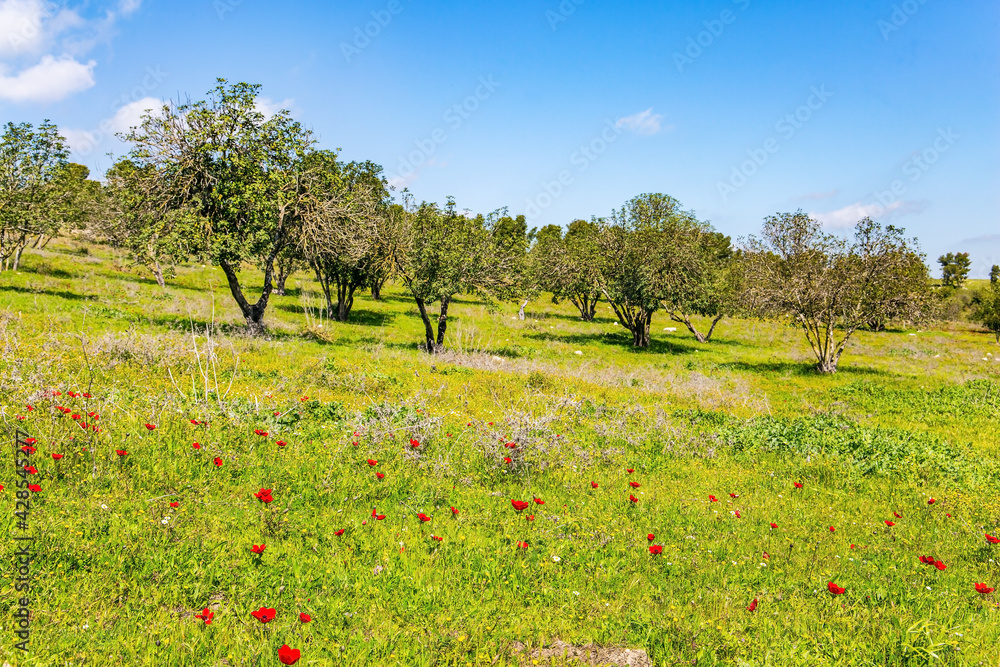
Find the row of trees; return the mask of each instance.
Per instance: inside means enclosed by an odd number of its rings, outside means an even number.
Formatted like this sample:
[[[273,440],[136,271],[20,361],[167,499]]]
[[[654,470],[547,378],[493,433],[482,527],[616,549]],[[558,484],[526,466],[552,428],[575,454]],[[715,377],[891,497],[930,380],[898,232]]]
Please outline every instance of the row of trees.
[[[197,256],[220,267],[250,331],[262,332],[269,299],[296,270],[309,270],[322,288],[330,317],[347,322],[358,291],[370,290],[377,299],[387,280],[398,280],[411,294],[424,325],[424,349],[433,354],[445,346],[450,308],[457,294],[474,294],[489,302],[536,299],[542,291],[572,303],[586,322],[595,319],[598,303],[606,302],[637,348],[649,347],[652,321],[658,310],[706,343],[723,317],[736,315],[784,318],[802,329],[823,372],[834,372],[849,339],[861,327],[880,331],[891,321],[914,321],[929,313],[930,276],[918,246],[899,229],[863,219],[851,239],[827,233],[802,211],[767,217],[760,236],[743,239],[737,246],[670,196],[655,193],[637,196],[606,216],[528,231],[524,216],[511,217],[504,208],[481,216],[460,211],[455,202],[416,204],[405,190],[401,201],[392,199],[381,167],[371,162],[342,162],[335,151],[319,149],[311,133],[284,111],[266,117],[257,106],[258,86],[220,80],[207,100],[155,109],[124,137],[132,149],[108,171],[104,185],[88,180],[84,168],[68,163],[65,145],[54,126],[7,126],[2,157],[20,150],[22,168],[2,172],[3,258],[18,256],[28,242],[43,243],[57,230],[54,220],[85,220],[97,236],[128,252],[135,263],[147,266],[162,287],[176,265]],[[260,284],[247,285],[247,266],[259,268]]]

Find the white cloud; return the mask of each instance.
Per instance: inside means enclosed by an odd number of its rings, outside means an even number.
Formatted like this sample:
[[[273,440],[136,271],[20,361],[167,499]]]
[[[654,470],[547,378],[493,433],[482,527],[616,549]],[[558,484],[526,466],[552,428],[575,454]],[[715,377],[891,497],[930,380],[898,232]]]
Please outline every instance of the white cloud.
[[[164,104],[163,100],[152,97],[146,97],[130,103],[120,108],[110,120],[110,124],[115,132],[126,132],[133,127],[138,127],[142,122],[142,116],[149,111],[153,112],[153,116],[158,116]]]
[[[287,110],[291,112],[294,100],[290,98],[277,102],[267,97],[257,97],[255,101],[255,107],[258,112],[262,113],[265,117],[270,118],[280,111]]]
[[[163,100],[153,97],[146,97],[120,107],[112,117],[102,120],[97,127],[91,130],[84,130],[69,128],[61,128],[61,133],[66,139],[68,145],[72,152],[80,156],[87,156],[94,152],[103,142],[106,138],[114,136],[119,133],[126,133],[133,127],[137,127],[141,124],[143,115],[149,111],[158,116],[164,104]]]
[[[825,227],[833,229],[842,229],[853,227],[857,222],[866,217],[877,220],[911,214],[917,214],[926,210],[926,206],[917,202],[897,200],[885,206],[878,203],[865,204],[857,202],[831,212],[825,213],[810,212],[809,216],[823,223]]]
[[[136,11],[142,5],[142,0],[119,0],[119,11],[126,16]]]
[[[95,83],[93,72],[97,61],[79,62],[70,56],[63,56],[57,59],[51,55],[45,55],[38,64],[27,68],[12,76],[7,75],[7,68],[0,65],[0,99],[16,102],[49,102],[59,100],[92,87]]]
[[[665,129],[668,131],[673,129],[673,126],[669,126],[663,127],[661,123],[665,117],[663,114],[657,114],[653,112],[653,107],[629,116],[617,120],[616,126],[643,135],[655,135]]]

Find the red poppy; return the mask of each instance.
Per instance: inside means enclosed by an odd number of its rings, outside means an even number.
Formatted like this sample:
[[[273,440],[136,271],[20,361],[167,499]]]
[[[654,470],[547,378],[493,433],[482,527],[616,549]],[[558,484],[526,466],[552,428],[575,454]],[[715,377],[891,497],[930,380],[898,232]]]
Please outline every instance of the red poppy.
[[[512,459],[509,457],[504,457],[504,459],[503,459],[506,464],[510,464],[512,463]]]
[[[511,499],[511,504],[515,511],[520,512],[527,508],[530,503],[523,501],[519,501]]]
[[[734,493],[729,493],[730,497],[735,499],[739,497],[739,495]]]
[[[430,535],[431,539],[441,542],[443,541],[443,538],[439,536],[434,535]]]
[[[662,545],[652,545],[648,547],[650,555],[661,555],[663,551]]]
[[[374,517],[375,519],[380,521],[385,519],[387,515],[379,514]]]
[[[197,442],[193,442],[192,445],[192,447],[196,450],[200,450],[201,448],[201,444]]]
[[[285,665],[293,665],[301,658],[301,651],[298,649],[292,649],[286,644],[280,647],[278,651],[278,656],[281,663]]]
[[[544,501],[538,498],[533,498],[533,500],[536,504],[540,505],[544,505],[545,503]]]
[[[884,520],[885,525],[889,527],[893,527],[895,524],[894,522],[890,520],[886,520],[885,522]]]
[[[896,519],[897,518],[902,518],[902,515],[895,511],[893,513]]]
[[[145,427],[148,431],[152,431],[156,429],[156,425],[148,423],[147,424],[146,422]]]
[[[534,521],[535,517],[534,515],[529,515],[526,517],[527,521]]]
[[[30,454],[34,454],[36,450],[34,447],[28,446],[22,446],[20,449],[21,451],[30,455]]]
[[[850,549],[855,549],[855,544],[851,544],[850,547]]]
[[[846,592],[845,588],[840,587],[831,581],[832,582],[828,582],[828,589],[831,594],[836,595],[840,595]]]
[[[52,453],[51,456],[54,460],[59,460],[65,456],[62,454]]]
[[[384,479],[385,475],[385,474],[380,472],[376,472],[376,476],[378,480]]]
[[[647,535],[647,540],[649,541],[653,541],[655,538],[654,534],[650,533],[648,534]]]
[[[251,550],[253,554],[257,554],[258,555],[263,554],[266,548],[266,544],[262,544],[260,545],[253,545]]]
[[[28,487],[30,492],[37,493],[41,491],[41,486],[37,484],[30,484]]]
[[[629,485],[633,488],[638,488],[642,485],[640,483],[632,481],[633,482],[629,482]]]
[[[190,419],[190,423],[193,425],[200,425],[198,424],[202,423],[195,419]]]
[[[795,482],[794,484],[794,488],[799,489],[803,488],[803,484],[798,482]]]
[[[217,457],[213,460],[215,466],[220,468],[223,464],[223,460],[221,458]]]
[[[311,616],[303,612],[299,614],[299,618],[300,622],[304,623],[308,623],[312,621]]]
[[[635,497],[636,496],[630,494],[629,498],[632,503],[637,503],[639,499]]]
[[[128,451],[119,449],[117,451],[116,449],[116,453],[119,457],[123,457],[128,455]]]
[[[269,434],[266,430],[255,429],[254,432],[257,435],[263,437],[267,437]]]
[[[590,484],[591,484],[592,488],[597,489],[599,486],[597,482],[592,481]]]
[[[923,556],[923,555],[919,557],[920,562],[924,564],[934,564],[935,560],[933,557],[927,556]]]
[[[34,408],[32,405],[28,404],[26,406],[27,411],[30,412],[34,410]]]
[[[528,548],[528,544],[527,542],[517,541],[517,546],[522,549],[526,549]]]
[[[170,507],[175,508],[179,507],[179,502],[175,501],[171,502],[169,504]]]
[[[417,518],[422,522],[427,522],[431,520],[431,519],[432,518],[424,513],[418,513]]]
[[[0,491],[3,491],[4,490],[4,486],[1,484],[0,485]]]
[[[758,600],[756,597],[746,609],[750,612],[754,612],[756,609],[758,604]]]
[[[343,535],[346,529],[340,529],[334,533],[335,536],[339,536]]]
[[[635,470],[630,468],[625,470],[627,470],[627,473],[632,474],[634,471]]]
[[[272,493],[272,489],[265,489],[263,488],[253,495],[259,500],[265,504],[269,503],[273,501]]]
[[[30,474],[37,474],[37,469],[33,466],[26,466],[25,465],[24,470]]]
[[[975,583],[975,590],[979,593],[983,595],[987,595],[991,593],[995,590],[993,587],[989,587],[984,583]]]
[[[214,614],[209,608],[204,608],[201,614],[196,614],[194,618],[202,619],[205,625],[211,624]]]
[[[77,421],[83,418],[82,417],[82,416],[78,414],[73,414],[71,417],[72,420]]]
[[[509,449],[515,449],[517,445],[513,442],[506,442],[504,446]]]
[[[288,444],[286,442],[282,440],[279,440],[275,443],[280,447],[284,447]]]
[[[378,460],[368,459],[367,464],[371,467],[378,465]]]
[[[934,562],[934,566],[940,571],[944,571],[947,567],[942,561],[939,560]]]
[[[456,516],[459,514],[459,510],[452,506],[450,509],[453,515]]]
[[[930,498],[927,502],[927,504],[932,505],[936,503],[936,499],[932,498]]]
[[[718,502],[718,499],[713,495],[709,495],[709,498],[710,502]]]
[[[734,510],[734,512],[733,513],[736,518],[741,518],[741,514],[740,514],[739,510]]]
[[[994,544],[1000,544],[1000,538],[995,537],[989,534],[985,534],[986,539],[989,543]]]
[[[417,448],[421,445],[420,444],[417,440],[411,438],[410,440],[410,444],[412,448]]]
[[[256,611],[251,612],[251,615],[262,623],[266,624],[275,618],[275,608],[266,608],[262,607]]]
[[[832,533],[836,532],[835,531],[835,527],[831,526],[830,525],[829,530]]]
[[[36,444],[37,440],[33,437],[29,437],[24,440],[25,444],[30,446]]]
[[[777,529],[778,527],[778,525],[777,524],[772,522],[770,525],[771,529]]]

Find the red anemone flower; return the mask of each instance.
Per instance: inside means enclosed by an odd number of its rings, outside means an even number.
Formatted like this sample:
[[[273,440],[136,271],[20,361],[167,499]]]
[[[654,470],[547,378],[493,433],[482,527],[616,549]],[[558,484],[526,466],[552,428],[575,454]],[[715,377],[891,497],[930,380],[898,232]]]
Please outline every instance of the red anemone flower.
[[[651,542],[651,540],[652,542],[655,538],[654,534],[650,533],[648,534],[647,535],[647,540]]]
[[[33,466],[26,466],[25,465],[24,470],[30,474],[37,474],[37,469]]]
[[[201,614],[195,614],[195,618],[202,619],[205,625],[211,624],[214,614],[209,608],[204,608]]]
[[[528,515],[526,518],[527,521],[534,521],[535,517],[534,515]]]
[[[713,495],[709,495],[709,498],[710,502],[718,502],[718,499]]]
[[[116,449],[116,453],[119,457],[123,457],[128,455],[128,451],[119,449],[117,451]]]
[[[626,469],[627,473],[632,474],[634,471],[634,469],[628,468],[630,469]]]
[[[385,519],[387,515],[379,514],[375,516],[375,519],[380,521]]]
[[[52,453],[51,456],[54,460],[59,460],[65,456],[62,454]]]
[[[836,531],[835,527],[831,526],[830,525],[829,530],[832,534],[833,533]]]
[[[770,524],[771,529],[777,529],[778,527],[778,525],[776,523],[772,522]]]
[[[299,618],[300,622],[304,623],[308,623],[312,621],[311,616],[303,612],[299,614]]]
[[[19,449],[23,452],[30,455],[30,454],[34,454],[36,450],[35,448],[29,445],[25,446],[23,446]],[[32,440],[34,439],[30,439],[28,440]]]
[[[650,555],[661,555],[663,551],[662,545],[652,545],[648,547]]]
[[[335,536],[339,536],[343,535],[346,529],[340,529],[334,533]]]
[[[803,484],[798,482],[795,482],[794,484],[794,488],[799,489],[803,488]]]
[[[592,488],[597,489],[599,486],[597,482],[592,481],[590,484],[591,484]]]
[[[282,440],[279,440],[275,443],[280,447],[284,447],[288,444],[286,442]]]
[[[994,544],[1000,544],[1000,538],[998,538],[989,534],[985,534],[986,539],[989,543]]]
[[[983,595],[987,595],[991,593],[995,590],[993,587],[989,587],[984,583],[975,583],[975,590],[979,593]]]
[[[740,514],[739,510],[735,510],[733,513],[736,518],[741,518],[741,514]]]
[[[526,549],[528,548],[528,544],[527,542],[517,541],[517,546],[522,549]]]
[[[936,499],[932,498],[930,498],[927,502],[927,504],[932,505],[936,503]]]
[[[639,499],[634,496],[635,495],[630,494],[629,498],[632,503],[637,503]]]
[[[935,560],[933,557],[927,556],[923,556],[923,555],[919,557],[919,559],[922,564],[934,564]]]
[[[192,447],[196,450],[200,450],[202,446],[201,445],[201,444],[197,442],[193,442],[192,445]]]
[[[885,522],[884,520],[885,525],[889,527],[893,527],[895,524],[894,522],[890,520],[886,520]]]
[[[536,504],[540,505],[544,505],[545,503],[542,499],[538,498],[533,498],[533,500]]]
[[[427,522],[431,520],[431,519],[432,518],[424,513],[418,513],[417,518],[422,522]]]
[[[897,518],[902,518],[902,515],[895,511],[893,513],[896,519]]]
[[[509,457],[504,457],[504,459],[503,459],[506,464],[510,464],[512,463],[512,459]]]
[[[631,481],[633,482],[629,482],[629,486],[630,486],[633,488],[638,488],[642,485],[638,482]]]
[[[846,589],[837,585],[832,581],[828,583],[828,589],[831,594],[836,595],[840,595],[846,592]]]
[[[217,467],[221,467],[223,465],[223,461],[220,457],[216,457],[213,461],[215,466]]]
[[[431,539],[441,542],[443,541],[443,538],[439,536],[434,535],[430,535]]]
[[[376,476],[378,480],[384,479],[385,475],[385,474],[380,472],[376,472]]]
[[[270,489],[263,489],[263,488],[253,495],[259,500],[265,504],[269,503],[273,501],[272,490]]]
[[[735,499],[739,497],[739,495],[734,493],[729,493],[730,497]]]
[[[748,612],[754,612],[756,609],[758,604],[758,600],[759,599],[755,598],[746,609],[747,609]]]
[[[171,502],[169,504],[170,507],[175,508],[179,507],[179,502],[175,501]]]
[[[367,459],[367,464],[371,467],[377,466],[379,461],[371,459]]]
[[[257,554],[258,555],[263,554],[266,548],[266,544],[261,544],[259,545],[253,545],[251,550],[253,554]]]
[[[421,445],[420,444],[417,440],[411,438],[410,440],[410,444],[413,449],[417,448]]]
[[[459,514],[459,510],[452,506],[450,509],[453,515],[453,516],[457,516]]]
[[[285,665],[293,665],[301,658],[301,651],[298,649],[292,649],[286,644],[280,647],[278,651],[278,656],[281,663]]]
[[[934,567],[940,571],[943,571],[948,567],[941,561],[939,560],[934,562]]]
[[[266,624],[275,618],[275,608],[266,608],[262,607],[255,611],[251,612],[251,615],[262,623]]]
[[[527,508],[529,505],[529,503],[524,501],[518,501],[512,499],[511,504],[515,511],[520,512]]]
[[[37,493],[41,491],[41,486],[37,484],[30,484],[28,487],[30,492]]]
[[[156,429],[156,425],[148,423],[147,424],[146,422],[145,427],[148,431],[152,431]]]

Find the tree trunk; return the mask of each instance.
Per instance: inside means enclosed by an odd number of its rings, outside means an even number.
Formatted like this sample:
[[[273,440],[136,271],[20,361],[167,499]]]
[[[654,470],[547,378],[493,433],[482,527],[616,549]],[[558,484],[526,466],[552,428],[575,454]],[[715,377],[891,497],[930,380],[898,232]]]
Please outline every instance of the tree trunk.
[[[723,319],[724,315],[718,315],[713,319],[707,334],[703,334],[696,328],[688,315],[684,313],[679,313],[671,312],[669,315],[671,320],[679,323],[683,323],[688,330],[693,334],[698,342],[703,343],[709,342],[717,324]]]
[[[435,341],[434,331],[427,311],[425,302],[421,299],[415,298],[425,329],[425,351],[431,355],[438,351]]]
[[[16,271],[18,270],[21,256],[26,245],[18,245],[15,250],[13,257],[12,270]]]
[[[354,297],[354,293],[357,286],[354,282],[337,284],[338,298],[336,319],[340,322],[347,322],[353,305]]]
[[[371,284],[371,295],[374,301],[381,301],[381,285],[376,281]]]
[[[579,311],[581,316],[581,320],[588,322],[593,322],[596,312],[596,308],[600,298],[592,298],[587,294],[570,295],[570,300]]]
[[[441,299],[440,315],[439,313],[438,324],[437,345],[439,349],[443,349],[443,345],[447,326],[448,309],[450,302],[450,297],[445,297]]]
[[[837,372],[837,365],[838,361],[835,359],[831,360],[823,360],[817,365],[817,369],[820,373],[825,374],[833,374]]]
[[[160,288],[165,288],[165,282],[163,272],[159,262],[154,260],[153,264],[150,267],[155,277],[156,281]]]
[[[521,306],[519,310],[518,316],[519,320],[524,320],[525,318],[525,309],[529,302],[529,300],[526,300]]]
[[[276,295],[285,296],[285,285],[287,278],[291,275],[292,271],[282,270],[280,266],[274,291]]]
[[[259,335],[267,332],[263,320],[269,297],[273,288],[273,264],[274,260],[273,256],[265,263],[264,282],[261,296],[256,303],[250,304],[244,296],[235,270],[227,261],[220,261],[219,265],[225,273],[231,292],[245,319],[248,331],[253,335]]]
[[[633,335],[633,347],[648,348],[650,344],[650,332],[652,312],[644,311],[639,311],[639,315],[635,319],[632,331]]]

